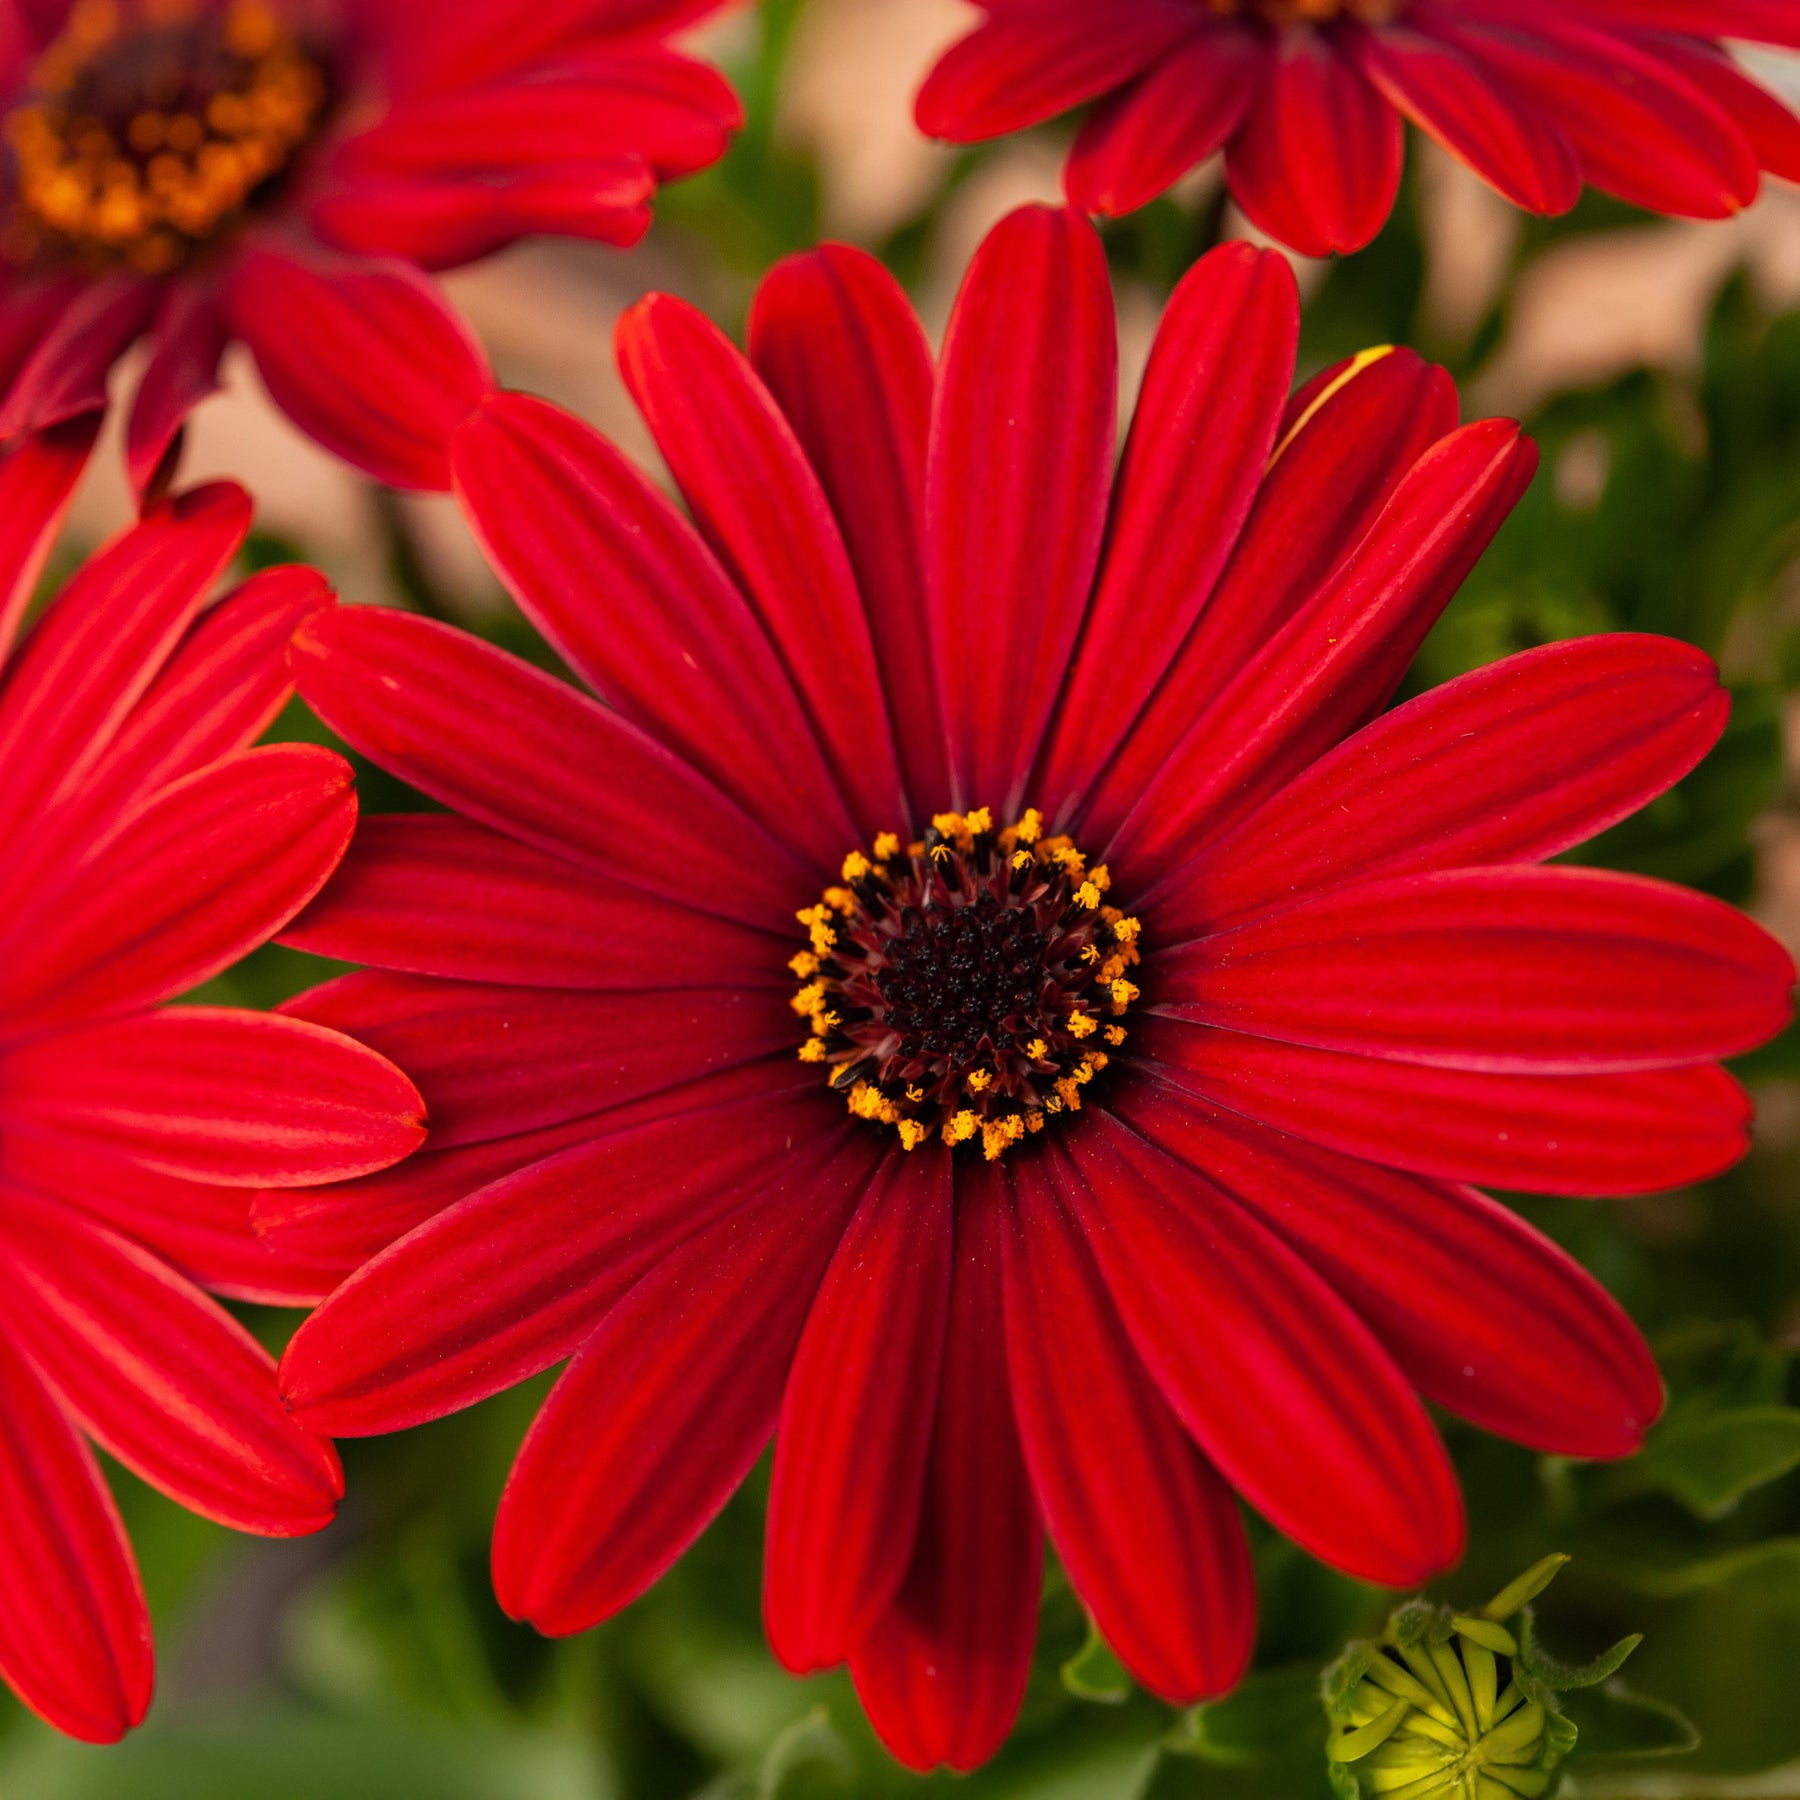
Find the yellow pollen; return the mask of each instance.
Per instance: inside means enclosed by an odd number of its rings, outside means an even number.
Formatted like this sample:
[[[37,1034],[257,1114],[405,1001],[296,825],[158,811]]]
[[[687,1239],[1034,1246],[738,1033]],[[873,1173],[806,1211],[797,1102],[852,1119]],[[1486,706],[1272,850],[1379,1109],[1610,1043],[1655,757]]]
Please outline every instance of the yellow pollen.
[[[954,852],[948,844],[940,844],[932,847],[931,854],[933,860],[939,863],[947,862],[952,859]]]
[[[1045,1059],[1048,1054],[1048,1047],[1043,1038],[1039,1037],[1031,1040],[1025,1047],[1025,1053],[1032,1061],[1039,1061]]]
[[[876,837],[873,847],[875,861],[885,863],[891,861],[900,854],[901,842],[897,833],[885,832]]]
[[[1036,808],[1027,810],[1015,828],[1017,841],[1028,846],[1037,843],[1042,833],[1042,815]]]
[[[823,900],[838,914],[847,916],[855,910],[856,900],[855,896],[849,889],[841,887],[830,887],[824,890]]]
[[[794,975],[804,981],[816,975],[821,965],[818,957],[810,952],[802,951],[789,960],[788,967]]]
[[[975,1136],[979,1128],[977,1114],[965,1108],[953,1115],[942,1128],[942,1137],[945,1144],[952,1147]]]
[[[872,865],[869,858],[858,851],[853,851],[844,858],[841,870],[841,877],[846,882],[855,882],[870,872]]]
[[[1028,849],[1020,849],[1013,854],[1010,865],[1016,869],[1030,866],[1035,860]]]
[[[1078,1039],[1083,1039],[1092,1034],[1098,1025],[1094,1018],[1079,1012],[1070,1014],[1068,1021],[1068,1029],[1072,1035]]]
[[[1077,903],[1089,910],[1095,909],[1100,905],[1102,890],[1090,879],[1082,883],[1074,897]]]
[[[973,810],[965,816],[964,823],[967,833],[972,837],[992,832],[993,824],[990,809],[984,806]]]
[[[1044,1115],[1042,1109],[1033,1109],[1023,1115],[1025,1127],[1028,1132],[1035,1134],[1043,1129]]]
[[[1134,917],[1120,917],[1110,923],[1114,937],[1121,943],[1135,944],[1141,930],[1141,921]]]
[[[790,999],[790,1005],[795,1012],[803,1016],[811,1016],[823,1010],[826,1004],[826,991],[822,982],[813,981],[796,992]]]
[[[1081,1111],[1081,1102],[1078,1080],[1072,1076],[1060,1078],[1055,1084],[1056,1093],[1065,1108],[1071,1111]]]
[[[965,1086],[970,1093],[978,1095],[985,1091],[992,1083],[993,1077],[988,1070],[975,1070],[966,1077]]]
[[[822,1039],[814,1037],[808,1039],[801,1044],[798,1051],[798,1058],[804,1063],[814,1064],[824,1061],[827,1053]]]
[[[935,814],[932,819],[932,827],[941,836],[947,839],[954,840],[964,836],[965,822],[962,815],[952,812]]]
[[[1101,954],[1097,946],[1090,944],[1082,948],[1081,957],[1083,961],[1092,963],[1099,960]]]
[[[1106,1042],[1116,1048],[1126,1041],[1127,1033],[1125,1028],[1117,1025],[1112,1025],[1104,1028],[1102,1035]]]
[[[901,1118],[895,1125],[904,1150],[909,1152],[917,1148],[930,1134],[927,1127],[915,1120]]]
[[[4,131],[17,163],[14,212],[0,230],[0,250],[17,263],[47,255],[161,273],[187,260],[242,217],[264,182],[286,168],[317,128],[328,98],[324,75],[267,0],[230,0],[217,14],[188,0],[140,0],[128,15],[114,0],[76,0],[63,31],[32,65],[29,96],[6,117]],[[191,78],[219,84],[191,110],[169,113],[160,102],[180,95]]]
[[[813,1014],[811,1027],[815,1035],[822,1038],[837,1028],[842,1022],[839,1013],[821,1010]]]
[[[905,1097],[909,1103],[916,1104],[922,1101],[925,1097],[925,1090],[915,1084],[909,1084],[905,1089]]]
[[[985,1122],[982,1127],[984,1158],[989,1161],[996,1161],[1010,1145],[1018,1141],[1025,1133],[1024,1123],[1020,1115],[1014,1114]]]
[[[1127,980],[1120,978],[1112,981],[1110,987],[1114,1015],[1122,1014],[1140,994],[1139,988]]]

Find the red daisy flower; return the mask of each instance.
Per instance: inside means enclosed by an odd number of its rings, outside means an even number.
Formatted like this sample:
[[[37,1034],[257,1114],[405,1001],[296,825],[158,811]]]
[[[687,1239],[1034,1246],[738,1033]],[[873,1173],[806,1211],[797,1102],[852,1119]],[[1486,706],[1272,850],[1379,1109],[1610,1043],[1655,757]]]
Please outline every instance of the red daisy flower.
[[[252,1299],[292,1300],[296,1285],[249,1233],[249,1191],[263,1185],[340,1179],[386,1167],[422,1138],[418,1093],[390,1062],[337,1034],[299,1021],[215,1006],[163,1004],[254,949],[315,895],[340,860],[356,820],[351,770],[338,755],[309,745],[247,749],[291,691],[285,648],[296,625],[329,603],[321,578],[306,569],[270,570],[202,613],[202,600],[235,555],[250,522],[247,498],[234,486],[205,487],[159,505],[80,569],[8,659],[24,601],[84,446],[29,443],[0,474],[0,1074],[0,1517],[0,1675],[47,1721],[80,1738],[111,1742],[145,1715],[153,1679],[150,1624],[136,1566],[88,1438],[182,1505],[234,1528],[276,1537],[312,1532],[330,1521],[343,1487],[334,1449],[291,1421],[275,1390],[273,1360],[199,1285]]]
[[[1403,120],[1408,118],[1519,207],[1544,215],[1573,208],[1584,182],[1656,212],[1699,218],[1726,217],[1756,198],[1762,171],[1800,181],[1800,119],[1731,61],[1723,37],[1800,48],[1800,14],[1788,0],[1372,0],[1111,0],[1101,21],[1091,0],[977,0],[991,16],[945,55],[922,86],[915,113],[922,131],[963,144],[994,138],[1095,101],[1069,155],[1064,184],[1072,205],[1114,216],[1142,207],[1206,158],[1223,149],[1228,187],[1244,213],[1271,236],[1312,257],[1359,250],[1374,238],[1393,207],[1402,170]]]
[[[270,393],[303,431],[378,479],[403,487],[444,488],[444,437],[493,382],[481,350],[422,270],[459,266],[534,232],[579,236],[623,246],[643,235],[655,184],[713,163],[741,118],[737,100],[718,72],[668,48],[666,37],[720,0],[554,0],[512,6],[489,0],[0,0],[0,102],[8,151],[0,194],[0,440],[105,406],[108,371],[132,344],[147,336],[150,355],[128,420],[127,467],[139,491],[154,487],[189,410],[216,388],[222,350],[233,336],[250,346]]]
[[[756,298],[749,359],[685,304],[653,296],[621,323],[622,369],[693,514],[693,527],[601,437],[541,401],[496,397],[452,441],[457,492],[513,594],[606,704],[442,624],[370,608],[320,614],[295,639],[301,692],[347,739],[451,810],[365,821],[343,869],[289,941],[369,965],[302,1000],[299,1015],[359,1033],[421,1081],[438,1135],[394,1174],[256,1204],[277,1247],[359,1268],[292,1340],[281,1380],[300,1420],[339,1435],[429,1420],[572,1357],[523,1445],[496,1522],[493,1574],[505,1609],[553,1634],[590,1627],[641,1592],[693,1540],[776,1434],[764,1596],[773,1647],[797,1671],[848,1659],[878,1730],[908,1764],[974,1766],[1003,1738],[1026,1680],[1040,1582],[1040,1521],[1108,1640],[1151,1690],[1185,1701],[1230,1687],[1250,1652],[1253,1594],[1233,1489],[1308,1550],[1366,1579],[1404,1587],[1455,1561],[1464,1537],[1456,1478],[1419,1395],[1531,1445],[1594,1458],[1629,1453],[1661,1405],[1656,1368],[1626,1316],[1573,1261],[1466,1182],[1613,1195],[1700,1178],[1741,1154],[1748,1108],[1715,1059],[1763,1040],[1787,1018],[1790,960],[1758,927],[1715,900],[1628,875],[1534,866],[1665,790],[1715,741],[1727,707],[1708,659],[1673,641],[1622,635],[1542,648],[1383,712],[1430,624],[1530,479],[1535,451],[1507,421],[1457,427],[1449,379],[1402,349],[1364,355],[1290,395],[1298,301],[1285,263],[1237,244],[1201,261],[1169,304],[1118,472],[1113,306],[1099,237],[1075,215],[1032,208],[1003,222],[975,258],[938,366],[894,281],[860,252],[830,247],[780,266]]]

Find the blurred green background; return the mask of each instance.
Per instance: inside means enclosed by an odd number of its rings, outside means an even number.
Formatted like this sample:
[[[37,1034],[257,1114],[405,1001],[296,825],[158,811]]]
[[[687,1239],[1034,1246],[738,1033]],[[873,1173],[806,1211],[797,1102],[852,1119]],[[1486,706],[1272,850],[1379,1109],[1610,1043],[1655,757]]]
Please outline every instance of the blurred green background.
[[[200,1522],[113,1470],[157,1618],[162,1684],[151,1722],[121,1749],[66,1744],[0,1696],[0,1794],[10,1800],[678,1800],[903,1794],[921,1786],[881,1752],[842,1676],[799,1683],[778,1670],[760,1640],[757,1593],[767,1464],[672,1576],[603,1630],[554,1645],[502,1618],[488,1588],[485,1552],[495,1499],[547,1379],[403,1438],[344,1445],[350,1493],[339,1523],[313,1541],[255,1543]],[[1800,818],[1785,731],[1800,673],[1800,309],[1800,196],[1779,193],[1730,227],[1664,226],[1592,197],[1561,222],[1517,222],[1437,161],[1415,162],[1392,226],[1361,257],[1301,272],[1308,296],[1302,374],[1371,342],[1409,342],[1451,367],[1475,411],[1519,409],[1544,450],[1544,473],[1420,656],[1416,686],[1548,640],[1614,627],[1674,633],[1720,657],[1737,698],[1727,738],[1694,777],[1582,857],[1687,882],[1755,908],[1793,943],[1800,920]],[[1618,1681],[1588,1698],[1570,1792],[1595,1800],[1800,1795],[1800,1144],[1800,1041],[1789,1035],[1743,1067],[1762,1108],[1757,1150],[1710,1187],[1624,1203],[1518,1202],[1616,1291],[1656,1341],[1674,1398],[1644,1457],[1617,1468],[1542,1459],[1446,1421],[1471,1508],[1472,1550],[1440,1596],[1475,1602],[1552,1548],[1575,1553],[1539,1619],[1552,1648],[1582,1658],[1632,1630],[1647,1638]],[[513,380],[539,388],[573,354],[541,294],[583,294],[582,382],[560,396],[628,434],[606,380],[605,318],[643,286],[678,286],[736,330],[758,271],[829,230],[851,230],[888,258],[936,323],[978,229],[1016,199],[1052,191],[1059,134],[961,155],[903,145],[906,70],[933,46],[894,35],[908,0],[785,0],[733,21],[710,44],[738,80],[753,121],[723,166],[666,196],[650,245],[629,260],[579,245],[526,250],[467,280],[463,297]],[[1134,1690],[1096,1644],[1058,1571],[1048,1572],[1037,1667],[1015,1739],[963,1792],[1054,1800],[1309,1799],[1326,1796],[1316,1678],[1348,1637],[1377,1627],[1393,1598],[1339,1578],[1258,1528],[1262,1623],[1255,1674],[1231,1699],[1181,1715]],[[315,497],[297,519],[272,477],[260,559],[321,559],[351,591],[446,613],[513,647],[544,656],[427,505],[365,495],[366,540],[350,545]],[[1130,368],[1166,291],[1200,251],[1239,225],[1205,176],[1109,232]],[[268,1005],[325,972],[299,955],[268,950],[208,989],[208,997]],[[954,7],[919,0],[924,37],[955,27]],[[251,1324],[277,1349],[293,1318],[250,1310]],[[365,805],[408,804],[365,768]],[[99,530],[103,499],[78,512],[78,532]],[[296,708],[277,735],[319,733]]]

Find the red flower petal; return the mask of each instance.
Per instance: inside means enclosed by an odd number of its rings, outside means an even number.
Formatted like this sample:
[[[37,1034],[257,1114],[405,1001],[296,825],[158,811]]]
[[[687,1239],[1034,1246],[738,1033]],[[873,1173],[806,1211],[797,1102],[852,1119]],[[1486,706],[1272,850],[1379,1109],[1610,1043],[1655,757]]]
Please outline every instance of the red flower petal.
[[[806,899],[807,873],[780,845],[693,770],[620,717],[542,671],[438,622],[374,607],[340,608],[309,621],[295,637],[293,654],[301,692],[333,729],[384,767],[465,816],[611,877],[730,918],[792,932],[794,907]]]
[[[1159,1083],[1137,1082],[1119,1094],[1118,1109],[1144,1135],[1249,1206],[1333,1285],[1380,1338],[1402,1370],[1432,1400],[1486,1428],[1546,1452],[1595,1459],[1633,1454],[1663,1405],[1662,1387],[1650,1350],[1621,1308],[1577,1262],[1505,1208],[1471,1189],[1422,1180],[1280,1136],[1186,1098]]]
[[[0,1234],[0,1255],[8,1271],[7,1333],[108,1451],[176,1502],[235,1529],[277,1536],[310,1534],[330,1522],[344,1486],[337,1456],[329,1444],[294,1425],[275,1392],[273,1360],[230,1315],[146,1251],[74,1214],[8,1188]]]
[[[1310,597],[1368,531],[1416,460],[1457,425],[1456,391],[1447,374],[1406,350],[1378,350],[1326,371],[1291,400],[1281,438],[1230,560],[1193,629],[1086,803],[1083,830],[1104,841],[1139,798],[1153,775],[1200,714]]]
[[[0,791],[0,850],[9,850],[28,822],[79,785],[100,759],[195,617],[205,594],[235,554],[250,526],[250,499],[235,485],[222,483],[191,491],[156,509],[84,563],[34,630],[0,686],[0,761],[7,773]]]
[[[952,1293],[918,1532],[908,1572],[893,1607],[850,1660],[857,1691],[878,1734],[901,1763],[922,1773],[942,1763],[965,1772],[986,1761],[1000,1746],[1018,1714],[1030,1671],[1042,1576],[1042,1531],[1019,1446],[1008,1381],[1003,1319],[1000,1172],[984,1165],[957,1173]]]
[[[1087,0],[1045,0],[1015,16],[999,11],[954,45],[930,72],[914,103],[916,123],[925,134],[965,144],[1007,134],[1052,118],[1109,91],[1154,65],[1197,29],[1193,11],[1176,0],[1116,0],[1099,30]]]
[[[1215,854],[1179,870],[1141,909],[1158,944],[1167,944],[1335,884],[1473,864],[1540,860],[1580,843],[1654,799],[1692,769],[1716,742],[1730,710],[1710,657],[1674,640],[1616,633],[1546,645],[1459,677],[1379,717],[1307,770],[1237,829]]]
[[[658,1105],[651,1123],[639,1124],[630,1110],[590,1128],[586,1141],[474,1192],[366,1264],[299,1328],[283,1360],[280,1385],[295,1416],[312,1429],[337,1437],[393,1430],[443,1415],[498,1392],[572,1353],[637,1281],[664,1264],[673,1250],[758,1195],[792,1206],[794,1193],[811,1193],[790,1147],[803,1131],[816,1136],[820,1113],[817,1085],[794,1089],[790,1067],[747,1074],[731,1104]],[[646,1335],[662,1342],[661,1325]]]
[[[1454,14],[1433,16],[1428,29],[1494,66],[1537,101],[1580,158],[1585,177],[1597,187],[1655,211],[1707,218],[1728,216],[1749,203],[1759,190],[1757,159],[1743,130],[1706,92],[1626,36],[1535,13],[1526,25],[1475,19],[1464,25]]]
[[[779,991],[737,988],[643,995],[581,992],[458,983],[367,969],[338,979],[285,1004],[281,1011],[349,1034],[406,1070],[424,1096],[435,1148],[516,1135],[692,1083],[704,1076],[793,1049],[795,1016]]]
[[[222,1008],[183,1006],[62,1034],[0,1055],[0,1121],[8,1128],[87,1138],[168,1174],[234,1186],[284,1185],[345,1178],[388,1165],[416,1148],[423,1134],[419,1096],[396,1068],[346,1038],[296,1020]]]
[[[1800,181],[1800,118],[1769,89],[1745,76],[1727,52],[1686,38],[1660,37],[1642,41],[1641,47],[1671,67],[1727,114],[1745,135],[1762,170],[1789,181]]]
[[[282,935],[282,941],[318,955],[420,974],[533,987],[622,990],[789,986],[782,943],[745,926],[666,902],[649,902],[644,893],[449,814],[364,816],[348,853],[325,892]]]
[[[867,618],[841,534],[815,472],[775,401],[737,347],[695,309],[666,295],[653,295],[623,315],[616,334],[620,370],[703,534],[751,602],[786,666],[865,837],[894,827],[902,802],[893,738]]]
[[[403,257],[429,270],[449,269],[486,256],[530,234],[580,237],[619,247],[634,246],[649,228],[654,179],[648,166],[637,156],[520,172],[499,180],[484,176],[357,179],[352,186],[321,195],[308,208],[318,236],[340,249],[369,256]]]
[[[841,801],[785,670],[755,614],[700,538],[663,495],[599,434],[554,406],[505,394],[485,404],[452,439],[451,466],[458,496],[484,549],[524,611],[591,686],[623,715],[691,764],[824,870],[834,871],[860,834]]]
[[[933,639],[946,708],[957,804],[992,806],[999,817],[1017,816],[1023,786],[1057,699],[1096,570],[1112,473],[1117,364],[1111,289],[1102,245],[1091,227],[1071,213],[1026,207],[1000,223],[977,251],[950,319],[933,421],[927,483],[927,562]]]
[[[1520,496],[1535,468],[1535,447],[1508,421],[1491,420],[1463,428],[1438,444],[1415,465],[1366,538],[1261,654],[1246,664],[1172,751],[1149,772],[1136,805],[1107,847],[1106,861],[1160,871],[1185,860],[1386,705],[1425,634]]]
[[[764,1563],[763,1609],[770,1645],[787,1668],[801,1674],[843,1661],[888,1611],[912,1559],[944,1349],[951,1283],[954,1212],[949,1158],[907,1157],[863,1200],[833,1258],[806,1322],[785,1388],[777,1437]]]
[[[1392,210],[1402,170],[1403,136],[1400,120],[1390,104],[1374,91],[1333,42],[1314,30],[1296,27],[1282,32],[1265,92],[1227,148],[1226,165],[1231,193],[1255,225],[1303,254],[1316,257],[1361,249],[1374,238]]]
[[[1228,1690],[1246,1671],[1254,1638],[1255,1596],[1248,1548],[1232,1494],[1194,1450],[1126,1333],[1080,1225],[1068,1214],[1044,1163],[1021,1158],[1011,1171],[1014,1195],[1005,1252],[1008,1359],[1023,1448],[1046,1525],[1072,1582],[1108,1643],[1140,1681],[1165,1699],[1184,1705]]]
[[[1775,939],[1744,915],[1710,896],[1640,877],[1593,870],[1517,867],[1452,869],[1338,888],[1153,958],[1158,1008],[1183,1018],[1321,1048],[1452,1068],[1501,1073],[1601,1073],[1699,1062],[1745,1052],[1776,1034],[1791,1016],[1792,961]]]
[[[930,348],[905,293],[883,265],[860,250],[829,244],[779,263],[761,283],[752,304],[746,337],[752,362],[781,407],[816,471],[838,521],[866,607],[906,785],[919,817],[949,790],[947,751],[925,607],[921,536],[927,441],[935,376]]]
[[[598,1624],[647,1588],[699,1534],[747,1473],[775,1429],[784,1384],[808,1310],[840,1235],[878,1169],[872,1138],[847,1132],[822,1139],[828,1153],[785,1157],[786,1172],[771,1189],[687,1239],[610,1312],[552,1390],[523,1444],[500,1503],[493,1540],[493,1584],[504,1610],[554,1636]]]
[[[225,281],[223,300],[227,320],[252,351],[270,394],[295,423],[329,450],[381,481],[403,488],[444,489],[450,485],[445,446],[453,429],[494,387],[493,374],[476,340],[428,279],[407,264],[351,258],[267,241],[243,249]]]
[[[31,1708],[62,1732],[91,1743],[114,1743],[146,1715],[154,1681],[150,1620],[123,1526],[91,1453],[41,1381],[4,1337],[0,1337],[0,1512],[8,1522],[0,1537],[0,1673]]]
[[[201,1286],[236,1299],[269,1304],[312,1303],[342,1275],[341,1268],[310,1266],[299,1255],[279,1261],[248,1229],[252,1199],[244,1191],[155,1173],[113,1151],[73,1138],[41,1138],[14,1131],[0,1148],[0,1178],[54,1199],[150,1248],[167,1264]]]
[[[1127,732],[1206,604],[1255,501],[1291,385],[1299,322],[1298,298],[1292,274],[1280,256],[1233,243],[1205,256],[1176,288],[1157,333],[1118,479],[1101,573],[1049,732],[1032,791],[1049,809],[1082,792]]]
[[[132,486],[141,497],[153,484],[192,409],[219,388],[219,363],[229,336],[211,285],[183,280],[167,287],[150,334],[150,360],[139,383],[129,418],[126,439],[126,467]]]
[[[31,437],[0,458],[0,669],[4,668],[16,631],[30,602],[99,428],[101,415],[97,413]]]
[[[348,139],[333,159],[333,174],[342,179],[372,174],[430,175],[460,173],[490,177],[498,173],[642,156],[663,179],[692,173],[720,159],[742,114],[737,98],[716,69],[658,45],[593,47],[560,56],[534,79],[483,83],[397,99],[372,126]]]
[[[1586,11],[1627,26],[1646,26],[1707,37],[1729,37],[1800,48],[1800,20],[1794,13],[1789,0],[1586,0]]]
[[[59,306],[12,381],[0,406],[0,442],[106,409],[108,378],[115,363],[152,322],[163,288],[159,282],[134,274],[115,274],[83,283]]]
[[[349,843],[357,815],[353,770],[338,754],[314,745],[284,744],[238,753],[165,788],[71,869],[0,914],[0,1043],[82,1021],[123,1015],[174,997],[219,973],[263,943],[323,886]]]
[[[1713,1065],[1674,1070],[1579,1077],[1474,1073],[1317,1050],[1148,1016],[1133,1030],[1134,1052],[1165,1065],[1181,1085],[1235,1111],[1356,1156],[1425,1174],[1531,1192],[1619,1195],[1658,1191],[1710,1178],[1739,1160],[1748,1146],[1749,1102],[1733,1080]]]
[[[1224,19],[1160,58],[1135,80],[1096,105],[1077,136],[1065,167],[1064,186],[1070,204],[1085,212],[1121,216],[1147,204],[1223,146],[1263,96],[1272,52],[1271,40],[1262,32]]]
[[[1068,1153],[1080,1177],[1064,1184],[1133,1340],[1178,1415],[1225,1478],[1278,1528],[1337,1569],[1391,1587],[1413,1586],[1453,1564],[1463,1551],[1464,1521],[1454,1470],[1421,1404],[1367,1328],[1312,1270],[1242,1209],[1195,1172],[1171,1160],[1104,1113],[1068,1140]]]
[[[1457,156],[1512,203],[1541,215],[1570,211],[1581,195],[1582,165],[1559,130],[1529,98],[1457,45],[1395,22],[1373,30],[1355,28],[1345,40],[1356,66],[1379,94]]]

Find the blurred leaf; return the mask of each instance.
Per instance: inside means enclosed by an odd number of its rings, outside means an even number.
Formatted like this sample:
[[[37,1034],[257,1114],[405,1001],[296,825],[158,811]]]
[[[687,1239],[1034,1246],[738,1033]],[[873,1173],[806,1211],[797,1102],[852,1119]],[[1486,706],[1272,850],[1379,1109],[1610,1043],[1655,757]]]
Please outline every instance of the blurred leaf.
[[[1217,1701],[1204,1702],[1184,1712],[1166,1740],[1169,1749],[1179,1755],[1230,1766],[1316,1755],[1322,1766],[1325,1726],[1320,1703],[1318,1668],[1308,1664],[1252,1674],[1233,1693]]]
[[[391,1800],[410,1794],[437,1800],[606,1800],[612,1786],[587,1747],[547,1735],[503,1733],[468,1727],[456,1731],[270,1713],[209,1727],[151,1726],[116,1748],[97,1749],[43,1736],[0,1766],[0,1791],[34,1800],[246,1800]]]
[[[1087,1642],[1076,1656],[1062,1663],[1060,1673],[1064,1687],[1079,1699],[1104,1704],[1120,1704],[1131,1694],[1133,1686],[1131,1677],[1090,1619]]]
[[[1675,1705],[1635,1691],[1619,1678],[1570,1697],[1562,1708],[1579,1733],[1575,1756],[1583,1763],[1596,1758],[1666,1756],[1690,1753],[1699,1747],[1701,1736],[1691,1721]]]
[[[1800,1409],[1768,1405],[1680,1415],[1654,1431],[1633,1469],[1640,1480],[1671,1495],[1703,1518],[1716,1519],[1733,1509],[1747,1492],[1781,1477],[1800,1464]]]

